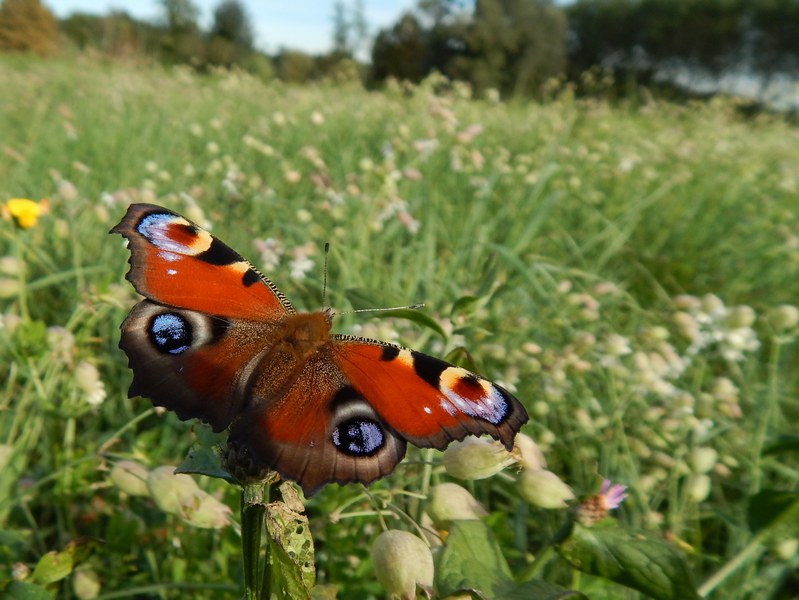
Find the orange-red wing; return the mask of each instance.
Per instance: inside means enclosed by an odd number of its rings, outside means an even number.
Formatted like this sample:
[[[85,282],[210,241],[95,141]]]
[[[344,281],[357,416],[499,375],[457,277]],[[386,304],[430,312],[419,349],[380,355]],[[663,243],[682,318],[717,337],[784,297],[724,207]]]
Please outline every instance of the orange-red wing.
[[[268,398],[258,389],[270,387],[268,368],[255,374],[250,407],[232,427],[230,439],[234,446],[247,448],[254,462],[277,470],[283,477],[297,481],[308,496],[327,483],[370,482],[391,472],[405,454],[406,442],[380,416],[360,393],[352,387],[330,358],[330,353],[323,349],[308,360],[292,386],[280,398]]]
[[[510,449],[516,432],[528,419],[525,409],[517,399],[501,387],[475,374],[441,360],[413,351],[375,341],[336,335],[333,342],[333,357],[353,387],[363,396],[386,423],[408,441],[418,446],[443,449],[449,442],[470,435],[489,434]]]
[[[147,298],[162,304],[199,311],[210,314],[256,320],[271,320],[294,311],[293,307],[272,282],[264,278],[241,256],[203,229],[170,210],[150,204],[132,204],[124,217],[112,231],[122,235],[129,241],[131,269],[126,276],[138,292]]]
[[[269,349],[279,327],[277,322],[230,319],[144,300],[135,305],[122,325],[120,346],[125,352],[134,375],[129,394],[147,396],[157,406],[163,406],[175,412],[182,419],[198,418],[209,423],[215,431],[221,431],[240,415],[247,402],[247,381],[262,352]]]

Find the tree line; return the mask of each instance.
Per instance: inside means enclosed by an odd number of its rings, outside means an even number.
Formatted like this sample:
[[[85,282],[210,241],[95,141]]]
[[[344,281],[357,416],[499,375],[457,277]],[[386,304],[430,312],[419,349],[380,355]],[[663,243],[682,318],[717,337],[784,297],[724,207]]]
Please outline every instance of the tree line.
[[[240,0],[222,0],[214,11],[211,26],[203,31],[198,23],[199,12],[191,0],[161,0],[162,18],[156,24],[138,20],[121,11],[101,16],[77,13],[57,22],[39,0],[3,0],[0,6],[0,50],[26,50],[50,55],[66,43],[83,50],[92,49],[115,56],[149,56],[169,64],[187,64],[198,70],[237,66],[266,79],[277,77],[294,83],[323,78],[360,79],[371,86],[392,78],[417,82],[436,71],[454,80],[468,81],[478,93],[491,89],[506,97],[541,95],[550,81],[580,81],[584,72],[598,65],[616,74],[616,81],[650,82],[676,69],[713,76],[733,72],[755,74],[765,81],[781,75],[795,80],[799,71],[799,0],[579,0],[563,7],[549,0],[419,0],[415,9],[404,14],[391,26],[372,33],[364,15],[363,0],[336,0],[333,5],[330,52],[317,56],[285,48],[269,56],[255,46],[251,21]]]

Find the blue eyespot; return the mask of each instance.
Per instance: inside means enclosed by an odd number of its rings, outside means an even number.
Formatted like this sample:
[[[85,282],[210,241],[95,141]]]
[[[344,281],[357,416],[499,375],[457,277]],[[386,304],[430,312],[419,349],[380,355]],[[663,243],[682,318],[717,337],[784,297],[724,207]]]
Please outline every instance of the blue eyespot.
[[[155,347],[160,351],[168,354],[177,355],[183,353],[191,347],[192,339],[192,329],[190,323],[185,319],[178,315],[170,313],[162,313],[153,318],[148,331],[150,339]]]
[[[374,454],[384,445],[385,439],[382,428],[375,421],[356,417],[347,420],[336,426],[332,433],[333,444],[342,452],[354,456],[369,456]]]

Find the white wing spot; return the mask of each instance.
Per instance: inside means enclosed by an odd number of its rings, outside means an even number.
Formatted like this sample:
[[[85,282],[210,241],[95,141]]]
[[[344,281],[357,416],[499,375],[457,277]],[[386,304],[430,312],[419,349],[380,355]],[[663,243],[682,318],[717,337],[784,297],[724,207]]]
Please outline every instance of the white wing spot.
[[[173,252],[167,251],[163,251],[158,252],[158,256],[164,260],[168,262],[175,262],[181,259],[180,255]]]
[[[456,367],[450,367],[441,373],[440,380],[442,393],[448,401],[449,406],[456,410],[473,417],[481,418],[495,425],[501,423],[508,413],[508,404],[497,388],[489,382],[480,378],[476,379],[476,383],[482,388],[482,394],[476,400],[459,395],[454,391],[463,378],[475,376],[463,369]],[[452,414],[447,408],[442,399],[441,404],[443,408]]]
[[[192,256],[200,254],[209,248],[213,240],[212,236],[206,232],[198,229],[194,241],[189,245],[177,242],[169,236],[169,226],[174,225],[192,226],[185,218],[165,213],[155,213],[143,218],[136,227],[137,231],[151,243],[162,250],[173,253]]]

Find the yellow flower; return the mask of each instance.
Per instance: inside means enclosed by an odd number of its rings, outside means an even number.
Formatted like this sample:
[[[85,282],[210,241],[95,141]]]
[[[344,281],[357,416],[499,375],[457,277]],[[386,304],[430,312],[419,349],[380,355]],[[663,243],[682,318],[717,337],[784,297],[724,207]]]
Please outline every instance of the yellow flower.
[[[4,211],[12,217],[20,228],[24,229],[28,229],[36,225],[38,219],[42,214],[46,212],[47,207],[46,200],[39,203],[29,199],[19,198],[11,198],[5,204]]]

